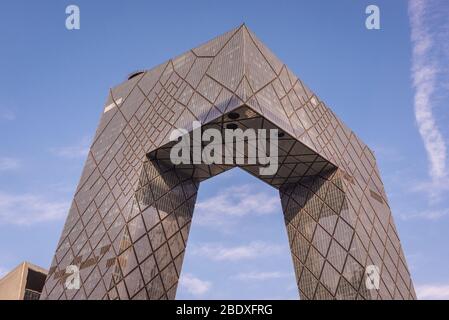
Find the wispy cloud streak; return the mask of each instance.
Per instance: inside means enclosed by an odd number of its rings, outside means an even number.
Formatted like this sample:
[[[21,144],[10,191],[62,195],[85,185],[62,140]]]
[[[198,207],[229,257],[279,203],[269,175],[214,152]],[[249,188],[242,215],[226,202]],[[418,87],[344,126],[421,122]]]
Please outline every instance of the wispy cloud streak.
[[[51,151],[53,154],[59,157],[69,159],[76,159],[83,158],[87,157],[87,155],[89,151],[89,139],[85,138],[84,137],[81,141],[76,144],[70,145],[65,146],[57,148],[52,148]]]
[[[419,212],[403,214],[400,215],[400,218],[405,221],[417,219],[432,221],[437,221],[444,217],[445,217],[449,216],[449,211],[448,207],[443,209],[438,209],[424,210]]]
[[[3,171],[10,171],[18,169],[20,166],[20,160],[14,158],[6,157],[0,157],[0,172]]]
[[[0,191],[0,225],[32,225],[38,223],[59,220],[66,216],[69,205],[69,203],[64,201],[55,201],[49,200],[39,195],[29,194],[13,194],[5,193]]]
[[[272,271],[270,272],[256,272],[240,273],[236,275],[231,277],[231,279],[234,279],[244,281],[263,281],[275,279],[286,278],[294,278],[294,274],[284,272],[276,271]]]
[[[202,280],[198,278],[191,274],[182,274],[182,275],[179,282],[180,282],[180,286],[186,290],[188,292],[193,295],[198,296],[202,295],[209,291],[212,285],[212,283],[208,281]]]
[[[444,37],[449,43],[449,30],[448,32],[449,21],[448,16],[440,6],[448,8],[448,1],[430,0],[409,0],[409,13],[411,29],[411,37],[413,45],[412,68],[412,77],[415,90],[414,104],[416,121],[428,155],[429,161],[429,174],[434,182],[447,178],[446,156],[447,152],[447,147],[445,141],[437,123],[434,111],[434,105],[440,90],[445,85],[439,77],[445,73],[444,57],[449,54],[448,46],[444,43]]]
[[[416,289],[418,298],[420,299],[429,300],[448,300],[449,298],[449,285],[445,284],[438,284],[432,285],[434,284],[430,285],[422,285],[417,287]]]
[[[193,245],[191,250],[194,255],[216,261],[238,261],[250,259],[256,259],[262,257],[279,255],[287,249],[281,245],[258,241],[256,242],[252,242],[248,244],[236,246],[228,247],[218,243],[207,243],[199,245]]]
[[[243,185],[236,187],[231,187],[221,191],[220,193],[197,203],[195,209],[195,223],[206,226],[221,226],[231,224],[240,218],[251,215],[264,215],[276,213],[280,210],[280,202],[279,197],[262,191],[257,191],[257,187],[253,185]]]

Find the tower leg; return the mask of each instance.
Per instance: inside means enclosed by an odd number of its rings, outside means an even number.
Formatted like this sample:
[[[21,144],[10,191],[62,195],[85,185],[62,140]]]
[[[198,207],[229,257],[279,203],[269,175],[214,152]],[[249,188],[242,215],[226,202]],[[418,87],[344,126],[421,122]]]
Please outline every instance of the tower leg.
[[[176,292],[191,222],[199,184],[190,177],[180,172],[173,167],[167,167],[155,160],[150,160],[144,164],[140,179],[139,188],[136,193],[135,203],[129,217],[120,245],[120,253],[116,262],[109,293],[109,297],[123,299],[175,299]]]
[[[364,266],[355,260],[357,247],[353,241],[354,229],[347,221],[347,200],[340,179],[336,177],[335,172],[326,177],[317,176],[313,177],[305,177],[297,184],[280,188],[280,194],[297,283],[301,299],[355,299],[359,297],[369,299],[370,295],[362,283],[364,276]]]

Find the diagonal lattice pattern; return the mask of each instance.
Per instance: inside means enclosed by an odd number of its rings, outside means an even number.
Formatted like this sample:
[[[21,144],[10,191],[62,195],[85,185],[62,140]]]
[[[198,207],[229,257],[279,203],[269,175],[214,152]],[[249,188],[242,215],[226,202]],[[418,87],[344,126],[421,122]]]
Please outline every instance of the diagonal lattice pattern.
[[[273,176],[260,176],[257,166],[238,165],[244,170],[258,177],[279,190],[300,294],[305,299],[416,299],[410,276],[373,153],[353,132],[246,27],[243,25],[150,70],[135,74],[110,92],[75,194],[50,270],[41,299],[174,299],[185,250],[199,183],[233,167],[229,165],[171,165],[168,158],[170,147],[169,135],[177,127],[192,132],[192,121],[201,121],[203,128],[214,127],[222,131],[230,122],[241,128],[279,129],[282,134],[279,139],[279,169]],[[67,290],[64,284],[68,265],[79,266],[82,287],[78,290]],[[376,264],[380,271],[380,290],[367,290],[365,267]],[[247,158],[248,154],[236,154],[236,158]]]

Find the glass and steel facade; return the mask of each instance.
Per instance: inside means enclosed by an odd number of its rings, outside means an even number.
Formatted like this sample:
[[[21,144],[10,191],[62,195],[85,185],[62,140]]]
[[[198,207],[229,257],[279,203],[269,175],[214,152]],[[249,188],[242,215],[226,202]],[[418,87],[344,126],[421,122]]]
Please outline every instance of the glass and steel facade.
[[[203,181],[235,166],[229,165],[172,165],[169,160],[170,134],[176,127],[192,131],[192,121],[200,121],[205,128],[211,127],[222,130],[232,123],[236,128],[279,129],[279,170],[271,176],[260,176],[257,166],[238,166],[279,190],[299,293],[302,299],[415,299],[414,289],[373,152],[244,25],[243,25],[150,70],[136,74],[119,86],[111,89],[44,287],[41,299],[174,299],[185,252],[199,185]],[[65,285],[66,268],[75,264],[80,270],[81,286],[79,290],[68,290]],[[368,266],[377,266],[380,273],[379,289],[370,289],[366,286]]]

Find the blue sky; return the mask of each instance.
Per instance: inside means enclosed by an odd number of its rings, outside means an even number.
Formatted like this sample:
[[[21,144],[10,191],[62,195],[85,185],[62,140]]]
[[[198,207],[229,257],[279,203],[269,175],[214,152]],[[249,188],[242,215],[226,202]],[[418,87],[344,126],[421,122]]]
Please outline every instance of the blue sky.
[[[10,1],[2,3],[0,14],[0,135],[0,274],[27,260],[44,267],[49,266],[109,88],[123,81],[129,73],[137,69],[148,69],[244,22],[313,90],[375,151],[418,295],[422,298],[449,298],[449,198],[447,148],[449,138],[448,113],[449,4],[446,0],[298,1],[134,1],[126,5],[123,1]],[[187,250],[178,298],[298,298],[277,191],[241,171],[233,170],[202,184]],[[69,31],[65,28],[65,7],[76,3],[81,9],[81,30]],[[365,8],[370,4],[378,4],[381,14],[381,30],[367,30]],[[223,210],[232,203],[234,210]]]

